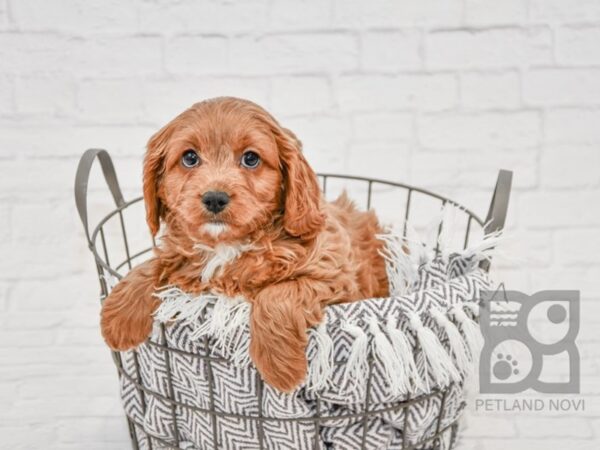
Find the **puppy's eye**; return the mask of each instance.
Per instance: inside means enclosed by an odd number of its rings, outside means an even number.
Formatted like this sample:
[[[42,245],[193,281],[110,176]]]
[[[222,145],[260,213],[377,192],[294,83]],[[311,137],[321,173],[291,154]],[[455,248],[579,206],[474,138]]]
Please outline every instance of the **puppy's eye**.
[[[200,158],[196,151],[190,149],[185,151],[182,157],[182,163],[185,167],[190,168],[196,167],[196,166],[200,164]]]
[[[258,154],[252,151],[246,151],[242,156],[241,161],[241,165],[246,168],[252,169],[257,167],[258,166],[260,162],[260,158]]]

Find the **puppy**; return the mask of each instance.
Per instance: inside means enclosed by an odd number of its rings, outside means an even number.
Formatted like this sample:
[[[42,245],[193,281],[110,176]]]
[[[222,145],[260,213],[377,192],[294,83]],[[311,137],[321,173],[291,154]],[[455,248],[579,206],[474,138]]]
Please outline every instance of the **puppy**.
[[[196,104],[173,120],[152,137],[148,144],[144,167],[144,196],[148,224],[152,235],[157,235],[161,222],[165,224],[160,243],[152,259],[133,269],[113,290],[104,302],[101,317],[102,333],[108,345],[115,350],[131,349],[145,341],[152,330],[153,314],[159,303],[152,293],[163,285],[175,285],[190,293],[209,291],[233,297],[242,295],[251,305],[251,358],[266,382],[284,392],[291,392],[304,380],[307,369],[306,355],[307,329],[320,323],[325,305],[389,295],[384,261],[379,254],[382,244],[375,236],[381,230],[374,212],[358,212],[344,194],[333,203],[324,202],[317,178],[302,154],[300,142],[292,132],[280,126],[270,114],[254,103],[237,98],[217,98]]]

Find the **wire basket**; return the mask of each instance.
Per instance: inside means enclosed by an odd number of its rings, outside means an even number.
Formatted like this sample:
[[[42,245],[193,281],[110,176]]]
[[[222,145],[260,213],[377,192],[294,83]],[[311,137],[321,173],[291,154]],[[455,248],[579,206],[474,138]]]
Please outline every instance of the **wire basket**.
[[[90,250],[93,254],[99,279],[101,303],[109,293],[112,285],[134,266],[149,256],[155,243],[143,225],[142,196],[126,202],[119,185],[111,158],[106,150],[90,149],[85,152],[80,161],[75,180],[75,199]],[[488,212],[485,220],[453,200],[421,188],[404,184],[363,177],[329,174],[318,174],[325,197],[333,197],[345,189],[359,206],[376,209],[380,218],[400,224],[406,233],[407,223],[419,225],[417,214],[431,218],[431,212],[452,204],[462,217],[454,227],[463,230],[457,238],[464,249],[475,235],[482,236],[500,230],[504,227],[510,192],[512,172],[500,170]],[[208,415],[212,424],[213,442],[218,442],[216,423],[219,417],[229,417],[258,423],[258,449],[266,449],[263,425],[268,422],[287,421],[310,422],[315,424],[314,449],[321,449],[319,429],[330,420],[340,420],[340,415],[330,417],[320,413],[320,398],[316,398],[316,414],[309,417],[288,418],[268,417],[263,414],[262,401],[263,382],[257,372],[258,394],[258,415],[241,415],[216,410],[213,403],[207,410],[186,404],[174,398],[169,366],[166,375],[169,395],[164,396],[143,383],[136,351],[132,351],[136,368],[133,375],[124,370],[121,352],[111,352],[120,378],[125,377],[135,388],[142,399],[144,408],[149,398],[156,397],[170,406],[172,422],[178,431],[176,410],[186,408],[195,412]],[[447,424],[442,425],[445,401],[449,390],[462,387],[450,385],[446,388],[395,403],[384,412],[404,411],[405,423],[403,434],[402,450],[417,449],[452,448],[457,436],[458,418]],[[87,194],[91,167],[96,157],[100,162],[102,171],[116,207],[99,221],[91,231],[88,221]],[[409,442],[406,438],[410,406],[429,400],[436,396],[441,404],[434,433],[416,442]],[[133,449],[181,448],[177,431],[173,441],[151,435],[138,420],[126,414]],[[374,407],[369,401],[370,377],[367,381],[367,393],[363,411],[343,417],[364,422],[365,428],[370,417],[383,411]],[[190,357],[203,359],[208,366],[209,393],[211,399],[215,393],[211,365],[214,359],[207,350],[203,355],[188,353]],[[167,365],[172,353],[182,353],[182,349],[175,349],[149,340],[148,344],[164,352]],[[487,271],[490,267],[490,262],[486,259],[479,266]],[[129,216],[131,211],[137,226],[131,226]],[[443,229],[441,223],[436,233],[438,238]],[[360,448],[365,448],[366,430]],[[209,344],[205,339],[206,351]],[[223,359],[218,362],[229,363]]]

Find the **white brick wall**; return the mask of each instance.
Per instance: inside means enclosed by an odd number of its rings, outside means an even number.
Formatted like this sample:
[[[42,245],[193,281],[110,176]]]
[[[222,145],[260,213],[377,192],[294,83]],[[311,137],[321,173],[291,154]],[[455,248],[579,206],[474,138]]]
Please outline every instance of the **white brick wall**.
[[[308,158],[317,170],[375,175],[421,185],[448,194],[483,214],[498,167],[515,170],[515,186],[508,224],[514,241],[506,250],[516,261],[500,261],[496,273],[509,287],[531,291],[553,288],[581,289],[583,298],[580,346],[586,411],[563,416],[541,413],[482,413],[471,408],[459,449],[597,449],[600,433],[600,340],[596,331],[600,314],[600,259],[600,2],[594,0],[251,0],[240,2],[225,0],[108,0],[0,0],[0,405],[0,448],[15,449],[126,449],[128,439],[118,399],[115,370],[98,333],[97,281],[73,204],[72,183],[78,157],[87,146],[107,147],[114,156],[127,197],[140,194],[140,160],[147,138],[169,118],[199,99],[220,95],[244,96],[263,104],[304,140]],[[92,181],[92,210],[106,210],[109,204],[97,173]]]

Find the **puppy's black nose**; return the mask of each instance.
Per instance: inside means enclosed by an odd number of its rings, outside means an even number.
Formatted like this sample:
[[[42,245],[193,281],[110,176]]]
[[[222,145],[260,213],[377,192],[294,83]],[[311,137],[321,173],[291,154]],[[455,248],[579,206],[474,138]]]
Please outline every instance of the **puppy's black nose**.
[[[202,201],[208,211],[216,214],[222,211],[230,201],[230,197],[227,193],[220,191],[212,191],[205,193],[202,197]]]

